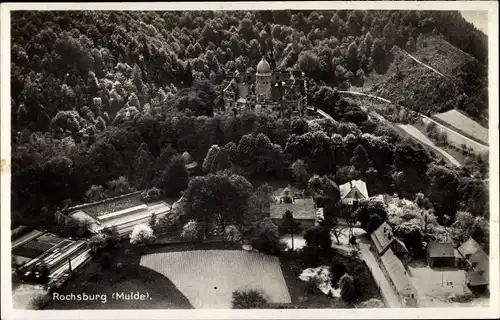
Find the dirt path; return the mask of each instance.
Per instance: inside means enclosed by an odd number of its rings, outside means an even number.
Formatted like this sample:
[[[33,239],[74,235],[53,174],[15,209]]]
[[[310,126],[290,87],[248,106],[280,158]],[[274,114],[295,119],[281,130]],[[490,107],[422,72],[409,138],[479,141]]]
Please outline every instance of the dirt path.
[[[424,120],[425,121],[431,122],[435,124],[440,128],[450,133],[458,136],[463,139],[464,139],[480,148],[486,148],[488,152],[489,150],[489,146],[487,145],[482,144],[463,135],[458,132],[451,129],[437,122],[431,118],[421,114],[419,114]]]
[[[441,155],[447,159],[454,165],[461,168],[461,164],[453,157],[445,151],[439,147],[437,146],[425,135],[412,125],[399,125],[399,127],[406,131],[406,132],[412,136],[441,154]]]
[[[489,146],[481,144],[449,128],[422,114],[417,112],[417,113],[422,119],[426,123],[430,122],[435,123],[438,127],[444,131],[449,134],[455,135],[466,140],[472,144],[476,145],[479,149],[483,148],[489,151]],[[338,91],[339,93],[344,94],[348,94],[368,97],[372,98],[388,103],[393,103],[390,100],[377,96],[364,93],[351,91]]]
[[[448,79],[450,78],[448,77],[434,68],[424,63],[413,56],[407,52],[403,52],[413,60],[426,68],[441,76],[442,77],[444,77]]]

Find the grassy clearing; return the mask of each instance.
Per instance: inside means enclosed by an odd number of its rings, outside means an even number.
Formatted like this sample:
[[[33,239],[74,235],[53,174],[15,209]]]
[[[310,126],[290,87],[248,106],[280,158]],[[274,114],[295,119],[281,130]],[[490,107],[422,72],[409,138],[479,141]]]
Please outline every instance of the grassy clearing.
[[[416,139],[417,139],[423,144],[433,149],[440,157],[445,159],[449,163],[455,166],[462,166],[456,159],[441,148],[433,143],[427,136],[412,125],[399,125],[399,127],[406,131],[409,134]]]
[[[465,166],[466,163],[465,158],[466,160],[466,155],[465,155],[456,147],[449,145],[445,145],[447,146],[441,146],[439,147],[443,150],[455,159],[456,159],[461,166]],[[423,123],[417,123],[413,125],[413,126],[420,131],[423,135],[427,135],[426,131],[426,127]]]
[[[145,255],[141,258],[141,265],[162,274],[171,280],[188,299],[195,308],[231,308],[232,291],[243,290],[255,289],[262,292],[265,298],[272,303],[290,303],[290,296],[281,272],[278,258],[258,253],[233,250],[197,250],[195,251],[187,251],[164,253],[157,253]]]
[[[478,154],[486,154],[489,152],[489,148],[472,140],[465,137],[451,129],[445,126],[441,125],[437,125],[437,129],[441,131],[446,133],[447,137],[448,143],[460,149],[464,145],[471,149],[474,153]],[[423,119],[424,123],[427,125],[432,122],[428,119]]]
[[[433,119],[450,128],[474,140],[484,144],[488,144],[488,129],[483,127],[478,123],[463,114],[454,108],[453,110],[448,111],[440,114],[436,114],[432,116],[432,120]]]

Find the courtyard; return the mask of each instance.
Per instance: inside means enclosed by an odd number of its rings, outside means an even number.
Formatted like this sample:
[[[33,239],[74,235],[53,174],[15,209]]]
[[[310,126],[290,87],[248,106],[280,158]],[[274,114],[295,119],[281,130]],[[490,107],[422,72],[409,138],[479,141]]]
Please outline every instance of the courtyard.
[[[418,301],[419,307],[460,307],[483,306],[488,303],[488,299],[475,298],[469,289],[466,285],[466,274],[464,270],[452,267],[446,268],[431,268],[423,262],[419,261],[414,261],[409,264],[408,269],[408,274],[411,281],[418,293]],[[449,299],[450,298],[470,297],[468,302],[455,302]]]

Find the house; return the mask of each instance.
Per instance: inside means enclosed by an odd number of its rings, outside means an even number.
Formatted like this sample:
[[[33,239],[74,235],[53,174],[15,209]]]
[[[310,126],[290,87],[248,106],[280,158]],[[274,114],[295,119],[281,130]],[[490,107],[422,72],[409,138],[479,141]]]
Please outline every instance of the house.
[[[341,203],[350,206],[362,200],[365,200],[369,198],[367,187],[365,182],[361,180],[353,180],[344,184],[340,185],[339,190],[340,188],[340,199]]]
[[[397,257],[390,247],[381,257],[381,263],[382,269],[390,281],[391,284],[397,293],[400,300],[402,302],[407,306],[416,306],[417,302],[417,292],[415,288],[412,284],[407,274],[406,270],[404,266],[398,257]]]
[[[428,264],[431,268],[434,267],[451,267],[455,266],[455,249],[452,242],[433,242],[428,244],[427,251],[427,260]]]
[[[470,265],[467,271],[466,276],[466,282],[469,287],[477,291],[485,291],[489,284],[489,256],[485,252],[481,250],[471,255],[468,261]]]
[[[317,220],[318,214],[321,210],[317,208],[315,203],[312,197],[306,197],[298,192],[297,193],[293,192],[291,187],[287,186],[279,196],[275,197],[274,201],[270,205],[270,217],[275,223],[280,224],[284,214],[287,210],[291,211],[294,218],[298,222],[305,228],[311,227],[315,225]]]
[[[466,275],[466,282],[468,286],[472,289],[479,290],[485,290],[489,285],[489,257],[483,250],[479,244],[471,237],[461,245],[457,250],[463,258],[464,258],[467,272]]]
[[[372,247],[378,257],[382,257],[389,248],[397,256],[404,261],[409,258],[409,252],[404,243],[398,238],[394,234],[391,226],[386,222],[385,222],[377,228],[370,236]]]

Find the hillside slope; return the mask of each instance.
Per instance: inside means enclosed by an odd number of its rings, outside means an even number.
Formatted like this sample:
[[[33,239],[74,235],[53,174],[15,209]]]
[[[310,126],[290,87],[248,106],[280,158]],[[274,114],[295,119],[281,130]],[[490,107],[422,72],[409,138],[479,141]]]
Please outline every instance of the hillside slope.
[[[488,97],[486,68],[474,58],[455,47],[438,36],[431,36],[423,39],[418,43],[415,51],[410,53],[419,63],[410,57],[408,53],[396,47],[392,50],[393,62],[387,73],[379,78],[379,82],[372,86],[371,91],[377,95],[387,98],[396,103],[430,116],[434,114],[448,111],[452,109],[460,109],[474,120],[487,128],[488,118]]]

